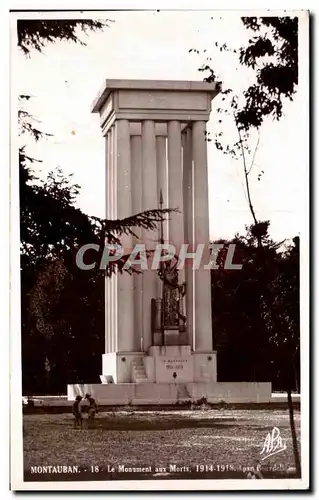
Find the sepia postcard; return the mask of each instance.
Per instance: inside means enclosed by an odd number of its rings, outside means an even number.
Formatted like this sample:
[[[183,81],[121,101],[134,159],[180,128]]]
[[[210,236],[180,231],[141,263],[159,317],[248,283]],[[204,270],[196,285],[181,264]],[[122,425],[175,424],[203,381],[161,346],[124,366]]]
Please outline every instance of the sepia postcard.
[[[10,388],[11,489],[15,491],[232,490],[309,490],[309,130],[309,12],[301,11],[174,10],[170,9],[73,11],[41,10],[11,11],[10,87],[11,91],[10,240],[11,267]]]

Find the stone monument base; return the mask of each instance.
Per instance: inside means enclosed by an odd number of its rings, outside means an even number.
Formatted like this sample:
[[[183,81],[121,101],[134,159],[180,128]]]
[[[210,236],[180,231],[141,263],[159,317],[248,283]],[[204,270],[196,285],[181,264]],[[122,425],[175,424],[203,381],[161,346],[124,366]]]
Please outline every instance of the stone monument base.
[[[165,345],[161,346],[150,346],[148,353],[142,352],[121,352],[104,354],[102,358],[102,371],[101,380],[102,384],[113,383],[179,383],[202,382],[216,382],[217,378],[216,355],[216,351],[209,352],[191,351],[190,345]]]
[[[95,397],[99,405],[103,406],[144,405],[159,405],[180,404],[190,402],[198,402],[205,398],[208,403],[269,403],[271,400],[271,383],[265,382],[217,382],[207,383],[203,382],[187,383],[151,383],[146,383],[101,384],[78,384],[68,385],[67,391],[68,395],[68,400],[74,400],[76,395],[84,396],[88,392]]]
[[[162,346],[151,346],[148,352],[122,352],[103,354],[101,384],[78,384],[68,385],[68,400],[74,399],[77,394],[84,396],[86,392],[91,393],[101,405],[121,405],[174,404],[184,402],[197,402],[204,398],[210,403],[224,402],[229,403],[259,403],[269,402],[271,398],[271,384],[267,383],[229,382],[225,383],[217,381],[216,351],[208,352],[192,351],[189,345],[166,345]]]

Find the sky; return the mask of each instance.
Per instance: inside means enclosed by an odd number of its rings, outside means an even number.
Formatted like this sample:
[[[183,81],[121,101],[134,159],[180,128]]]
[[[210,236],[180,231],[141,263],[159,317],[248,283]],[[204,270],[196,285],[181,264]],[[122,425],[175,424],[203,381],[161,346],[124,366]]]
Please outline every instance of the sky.
[[[97,115],[91,113],[91,105],[104,80],[108,78],[139,79],[202,80],[203,74],[197,70],[209,55],[212,59],[210,63],[220,78],[224,87],[234,87],[239,93],[253,78],[252,72],[238,66],[236,56],[219,52],[214,47],[214,41],[225,42],[236,48],[247,40],[248,33],[242,26],[238,13],[229,14],[211,11],[164,11],[156,12],[106,12],[99,17],[114,20],[102,33],[80,34],[86,46],[63,42],[47,45],[42,54],[32,51],[30,58],[18,53],[13,77],[19,94],[30,94],[34,97],[28,104],[28,110],[41,121],[39,128],[54,135],[35,144],[25,139],[30,154],[43,161],[37,173],[43,177],[50,171],[59,166],[66,175],[73,174],[73,181],[82,187],[76,203],[87,214],[103,217],[105,213],[105,164],[104,143]],[[300,233],[303,226],[308,184],[307,177],[307,108],[304,104],[304,95],[301,88],[293,102],[287,102],[284,109],[286,115],[278,122],[267,121],[260,131],[260,143],[256,158],[256,164],[250,175],[252,200],[258,219],[271,221],[271,236],[277,240],[289,239]],[[232,237],[236,232],[244,233],[245,225],[253,223],[245,195],[242,164],[218,152],[213,143],[208,143],[208,170],[210,235],[212,239]],[[222,104],[218,95],[212,103],[212,111],[207,129],[213,133],[219,118],[216,109]],[[225,133],[225,139],[232,141],[235,131],[231,122]],[[188,53],[191,48],[208,51],[204,54]],[[257,174],[265,171],[259,182]]]

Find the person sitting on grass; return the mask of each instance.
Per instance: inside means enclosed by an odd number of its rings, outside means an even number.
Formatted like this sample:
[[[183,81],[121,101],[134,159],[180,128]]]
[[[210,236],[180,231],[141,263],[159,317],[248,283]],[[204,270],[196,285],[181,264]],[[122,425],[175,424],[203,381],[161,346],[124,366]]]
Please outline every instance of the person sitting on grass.
[[[74,428],[76,428],[79,426],[82,430],[83,424],[83,419],[82,415],[80,401],[81,403],[82,397],[79,395],[77,395],[73,404],[72,409],[73,414],[75,418],[74,423]]]
[[[89,404],[88,413],[88,427],[91,428],[91,427],[94,428],[95,426],[95,417],[97,412],[98,414],[98,407],[94,398],[88,393],[85,396]]]

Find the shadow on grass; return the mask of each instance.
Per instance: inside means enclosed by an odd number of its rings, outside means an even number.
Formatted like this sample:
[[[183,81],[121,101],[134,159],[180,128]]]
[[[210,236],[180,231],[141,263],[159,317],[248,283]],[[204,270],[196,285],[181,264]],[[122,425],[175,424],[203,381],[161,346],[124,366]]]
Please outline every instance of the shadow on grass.
[[[224,410],[257,410],[262,411],[287,410],[287,402],[274,402],[266,403],[233,403],[229,404],[223,403],[211,403],[207,405],[207,409]],[[203,410],[201,406],[193,406],[191,402],[185,404],[165,405],[158,406],[160,405],[131,406],[131,411],[137,411],[146,412],[153,411],[157,413],[168,411],[172,411],[177,412],[181,410],[187,410],[192,409],[194,412]],[[27,405],[23,405],[23,414],[27,415],[32,414],[57,414],[70,413],[71,409],[71,403],[70,405],[56,406],[49,406],[43,405],[39,406]],[[101,405],[99,411],[108,412],[127,410],[127,406],[119,405],[115,407],[110,405],[110,406]],[[300,402],[293,401],[293,408],[299,411],[300,409]]]
[[[234,418],[224,419],[205,418],[197,419],[182,418],[160,419],[155,420],[135,419],[126,416],[121,418],[117,417],[112,418],[102,417],[96,419],[95,428],[89,430],[118,431],[154,431],[167,430],[190,429],[208,428],[221,429],[228,429],[238,427],[243,423]],[[73,419],[64,419],[58,422],[49,423],[50,427],[61,426],[73,427]],[[246,428],[254,427],[256,429],[269,430],[261,422],[261,426],[251,425],[247,422]],[[83,428],[87,429],[87,423],[84,417]]]

